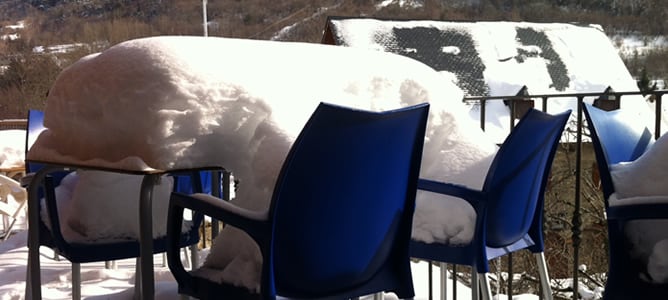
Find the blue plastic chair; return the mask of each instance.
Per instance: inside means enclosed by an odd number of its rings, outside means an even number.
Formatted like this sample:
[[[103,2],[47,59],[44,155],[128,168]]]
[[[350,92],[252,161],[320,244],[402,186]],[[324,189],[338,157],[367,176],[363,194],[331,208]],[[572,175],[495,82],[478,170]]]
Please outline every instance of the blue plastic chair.
[[[564,127],[570,115],[570,110],[553,116],[531,108],[522,118],[500,147],[488,171],[482,190],[474,190],[464,186],[423,179],[419,180],[418,189],[460,198],[470,203],[477,214],[473,238],[468,245],[450,245],[439,243],[427,243],[415,240],[411,240],[411,256],[427,260],[471,266],[475,269],[472,281],[481,288],[485,299],[491,299],[490,287],[485,273],[489,272],[489,260],[526,248],[535,254],[538,262],[544,299],[552,298],[544,255],[542,222],[544,191],[556,149]],[[473,288],[473,297],[477,298],[478,288]],[[446,279],[442,278],[441,287]]]
[[[606,111],[585,103],[584,112],[590,132],[600,177],[605,204],[608,230],[608,240],[609,264],[608,275],[603,298],[607,300],[618,299],[668,299],[668,284],[654,284],[642,279],[639,275],[646,271],[646,263],[634,259],[630,254],[630,242],[627,238],[624,229],[626,222],[633,220],[654,219],[668,219],[668,204],[638,204],[609,206],[609,197],[616,191],[610,172],[610,166],[617,163],[634,161],[653,145],[654,141],[653,135],[643,122],[635,115],[623,110]]]
[[[64,257],[72,263],[72,299],[81,299],[81,290],[80,263],[111,261],[121,259],[140,257],[140,246],[138,240],[125,240],[101,241],[94,243],[69,242],[63,236],[60,225],[55,188],[69,171],[57,171],[47,175],[40,190],[39,196],[45,199],[46,210],[49,216],[50,225],[45,224],[43,219],[39,218],[39,245],[51,248],[59,256]],[[43,124],[44,112],[30,109],[28,117],[28,125],[26,141],[26,152],[45,128]],[[191,220],[187,221],[189,225],[189,230],[181,234],[178,240],[179,248],[195,245],[199,242],[199,228],[203,219],[203,214],[195,214]],[[179,173],[178,180],[179,186],[175,184],[175,188],[180,187],[188,192],[202,192],[202,181],[199,171]],[[154,240],[153,253],[161,253],[166,251],[167,245],[165,235]],[[45,165],[29,161],[26,161],[25,165],[27,174],[38,172]],[[185,178],[189,179],[188,183],[184,182]]]
[[[245,288],[211,281],[186,272],[179,260],[176,240],[171,240],[168,252],[169,267],[177,281],[179,293],[203,299],[223,298],[228,299],[275,299],[277,294],[284,297],[306,299],[344,299],[385,291],[394,293],[401,298],[412,298],[414,293],[408,252],[414,206],[428,110],[428,104],[384,112],[370,112],[321,103],[315,111],[292,146],[276,182],[269,210],[265,213],[247,211],[206,196],[191,197],[180,193],[172,193],[168,219],[168,237],[174,237],[181,225],[183,209],[187,208],[221,220],[227,225],[239,228],[249,234],[259,246],[263,260],[259,295]]]

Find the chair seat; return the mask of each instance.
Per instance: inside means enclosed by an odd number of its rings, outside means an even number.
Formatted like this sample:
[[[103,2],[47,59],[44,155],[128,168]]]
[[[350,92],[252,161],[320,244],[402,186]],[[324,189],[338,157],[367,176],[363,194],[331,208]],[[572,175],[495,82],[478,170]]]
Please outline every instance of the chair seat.
[[[411,240],[411,257],[426,259],[430,260],[447,261],[454,264],[470,265],[475,261],[468,251],[472,251],[472,244],[460,245],[454,245],[438,243],[426,243],[421,241]],[[508,246],[500,248],[486,247],[488,259],[492,259],[523,249],[528,248],[535,245],[535,243],[528,234],[516,242]]]
[[[620,220],[643,219],[666,219],[668,215],[668,196],[641,196],[618,199],[616,193],[612,193],[608,200],[609,205],[606,214],[607,219]]]
[[[43,234],[41,244],[53,249],[59,249],[59,254],[68,260],[73,263],[84,263],[125,259],[133,257],[139,257],[140,251],[140,246],[138,240],[117,239],[99,240],[87,242],[75,242],[64,244],[57,243],[52,236]],[[190,233],[185,233],[181,235],[180,246],[183,247],[198,243],[200,239],[198,234]],[[166,252],[167,246],[166,236],[162,236],[154,239],[153,254]],[[56,246],[60,244],[60,247]]]
[[[613,193],[608,199],[609,205],[612,206],[644,205],[642,204],[659,204],[664,203],[668,204],[668,195],[646,196],[639,196],[622,198],[618,198],[617,193]]]

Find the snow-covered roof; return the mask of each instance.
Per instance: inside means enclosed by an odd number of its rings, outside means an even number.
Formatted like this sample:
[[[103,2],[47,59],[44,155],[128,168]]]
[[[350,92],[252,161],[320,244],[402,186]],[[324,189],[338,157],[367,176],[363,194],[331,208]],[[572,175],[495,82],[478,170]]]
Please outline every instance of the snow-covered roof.
[[[602,92],[608,85],[618,90],[636,90],[633,80],[614,47],[600,26],[556,23],[502,22],[463,22],[420,20],[389,20],[366,18],[329,17],[322,43],[378,49],[403,55],[420,61],[439,71],[454,73],[460,87],[470,96],[508,95],[515,94],[522,85],[527,85],[532,93],[580,92]],[[516,89],[502,94],[491,85],[498,77],[492,75],[499,75],[524,83]],[[586,78],[591,82],[603,82],[595,91],[576,84]],[[521,72],[523,68],[542,68],[545,74],[540,78],[534,78],[537,72]],[[587,60],[589,72],[582,72],[583,66],[577,63]],[[497,69],[506,68],[507,72],[491,73]],[[598,74],[604,69],[608,74]]]
[[[559,23],[542,23],[493,21],[465,22],[422,20],[394,20],[358,17],[328,17],[322,43],[378,50],[400,54],[420,61],[440,72],[461,88],[466,96],[515,96],[525,85],[531,95],[569,93],[599,93],[611,86],[617,92],[638,90],[636,83],[610,40],[600,26]],[[504,137],[509,130],[508,110],[500,100],[488,104],[487,110],[497,113],[486,117],[486,131],[494,136]],[[555,98],[548,101],[548,112],[555,113],[570,109],[576,110],[576,98]],[[470,115],[474,120],[479,121],[478,105],[472,105]],[[542,101],[536,101],[535,108],[542,108]]]

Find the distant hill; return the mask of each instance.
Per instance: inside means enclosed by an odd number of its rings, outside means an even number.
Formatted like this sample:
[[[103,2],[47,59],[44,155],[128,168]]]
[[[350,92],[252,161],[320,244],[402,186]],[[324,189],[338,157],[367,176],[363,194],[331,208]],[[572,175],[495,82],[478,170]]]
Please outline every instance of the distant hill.
[[[100,51],[113,44],[140,37],[162,35],[204,35],[204,22],[202,1],[188,0],[0,0],[0,113],[0,117],[21,117],[27,108],[39,108],[44,105],[44,95],[59,72],[74,61],[87,54]],[[328,16],[364,16],[397,20],[498,21],[600,24],[607,34],[623,34],[664,36],[667,19],[668,7],[660,0],[573,1],[555,0],[319,0],[279,0],[273,1],[255,0],[233,1],[209,0],[206,8],[207,34],[211,36],[320,43]],[[652,51],[638,55],[633,54],[624,61],[635,78],[645,74],[649,79],[668,79],[668,50]],[[24,28],[16,31],[9,26],[23,20]],[[56,49],[63,49],[62,45],[85,45],[72,47],[65,53]]]
[[[444,20],[496,20],[546,22],[575,22],[600,24],[609,32],[620,30],[641,32],[654,35],[666,33],[668,9],[663,0],[572,1],[566,0],[380,0],[287,0],[279,1],[245,0],[241,1],[207,1],[208,18],[212,23],[211,34],[249,38],[267,39],[288,24],[295,24],[314,15],[331,10],[337,15]],[[155,29],[163,31],[156,23],[165,22],[181,26],[188,24],[187,28],[171,28],[172,31],[201,32],[202,1],[184,0],[0,0],[0,21],[14,21],[25,18],[37,18],[42,25],[41,31],[57,31],[81,20],[88,22],[129,19],[147,24]],[[298,28],[312,23],[299,24],[292,30],[299,32],[289,39],[313,42],[322,28],[323,18],[315,16],[317,30]]]

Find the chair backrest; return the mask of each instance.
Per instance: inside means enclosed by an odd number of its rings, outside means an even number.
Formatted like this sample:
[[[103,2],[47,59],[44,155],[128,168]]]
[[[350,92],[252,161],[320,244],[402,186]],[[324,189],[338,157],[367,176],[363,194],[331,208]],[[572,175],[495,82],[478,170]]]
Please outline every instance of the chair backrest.
[[[634,161],[640,156],[655,142],[652,134],[643,121],[630,112],[623,110],[606,111],[598,108],[590,104],[584,104],[584,111],[591,137],[594,151],[597,163],[606,206],[608,208],[608,198],[615,190],[609,168],[610,165],[626,161]]]
[[[487,225],[487,245],[493,247],[503,247],[514,243],[527,234],[532,224],[539,227],[542,220],[542,214],[544,191],[556,149],[565,125],[570,115],[570,110],[554,116],[531,108],[522,118],[500,147],[491,165],[483,186],[483,190],[488,196]],[[541,243],[542,239],[533,242]]]
[[[44,116],[44,112],[39,110],[29,110],[28,115],[28,119],[26,134],[26,143],[25,147],[26,151],[26,155],[36,140],[40,133],[46,129],[43,123]],[[26,173],[34,172],[41,168],[40,164],[30,163],[27,160],[25,164]]]
[[[27,156],[30,149],[40,135],[46,128],[44,125],[44,112],[39,110],[29,110],[28,114],[26,136],[26,148],[25,152]],[[56,187],[64,177],[71,172],[67,171],[61,171],[59,172],[55,172],[50,175],[51,179],[51,183]],[[26,173],[37,172],[43,167],[44,164],[32,162],[25,160],[25,169]]]
[[[408,262],[409,240],[426,123],[429,105],[425,104],[387,112],[372,112],[349,109],[323,103],[317,108],[293,145],[285,161],[275,186],[270,213],[273,218],[272,263],[276,289],[280,295],[288,297],[317,297],[352,288],[364,283],[389,261]]]

